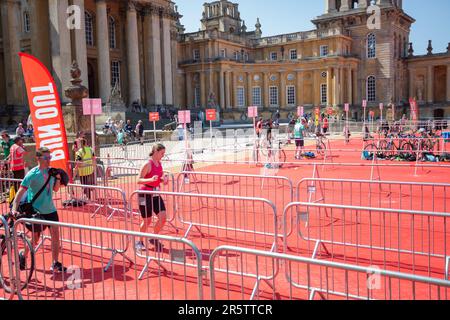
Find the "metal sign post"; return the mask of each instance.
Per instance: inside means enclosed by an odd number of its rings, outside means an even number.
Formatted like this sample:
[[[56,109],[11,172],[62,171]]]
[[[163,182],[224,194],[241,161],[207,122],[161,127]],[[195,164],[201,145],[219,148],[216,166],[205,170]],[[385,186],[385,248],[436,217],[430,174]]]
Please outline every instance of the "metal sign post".
[[[156,128],[156,122],[160,120],[160,117],[158,112],[153,112],[149,113],[149,119],[152,123],[153,121],[154,133],[154,138],[155,142],[157,141]]]

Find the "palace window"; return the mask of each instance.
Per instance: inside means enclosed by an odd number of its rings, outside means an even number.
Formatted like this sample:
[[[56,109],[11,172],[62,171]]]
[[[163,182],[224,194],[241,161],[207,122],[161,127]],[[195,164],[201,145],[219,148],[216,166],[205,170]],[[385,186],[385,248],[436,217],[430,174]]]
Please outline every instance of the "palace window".
[[[226,49],[222,49],[221,48],[220,53],[221,58],[226,58],[227,54],[226,53]]]
[[[117,83],[119,86],[120,89],[120,62],[118,61],[112,61],[111,64],[111,84],[113,88]]]
[[[321,84],[321,104],[325,104],[325,106],[328,102],[327,95],[327,84]]]
[[[25,33],[29,33],[31,31],[31,27],[30,14],[28,12],[24,12],[24,22],[23,20],[24,26],[24,31]]]
[[[372,59],[372,58],[376,58],[376,38],[374,34],[369,34],[367,38],[367,58]]]
[[[272,61],[276,61],[278,60],[278,56],[277,52],[271,52],[270,55],[270,60]]]
[[[320,56],[323,57],[328,56],[329,52],[329,48],[328,45],[324,45],[320,46]]]
[[[279,106],[278,97],[278,87],[274,86],[270,86],[272,87],[269,87],[269,103],[271,107],[278,106]]]
[[[297,50],[298,49],[291,49],[290,52],[290,60],[296,60],[298,59]]]
[[[375,102],[376,100],[376,78],[373,76],[369,76],[367,79],[367,100],[370,102]]]
[[[255,106],[262,106],[261,91],[261,87],[253,87],[252,92],[252,104]]]
[[[109,17],[109,44],[111,49],[115,49],[116,47],[116,23],[113,17]]]
[[[94,46],[94,34],[93,23],[93,19],[92,15],[88,12],[86,10],[85,15],[85,26],[86,40],[86,44],[89,46]]]
[[[193,52],[193,57],[194,61],[200,61],[200,50],[198,49],[194,49]]]
[[[236,91],[237,103],[237,107],[241,107],[241,108],[245,106],[245,88],[243,87],[237,87]]]
[[[200,87],[196,86],[194,89],[194,101],[195,107],[200,107],[201,105],[201,91]]]
[[[295,86],[287,86],[286,89],[287,101],[287,105],[290,106],[295,106],[296,102],[296,90]]]

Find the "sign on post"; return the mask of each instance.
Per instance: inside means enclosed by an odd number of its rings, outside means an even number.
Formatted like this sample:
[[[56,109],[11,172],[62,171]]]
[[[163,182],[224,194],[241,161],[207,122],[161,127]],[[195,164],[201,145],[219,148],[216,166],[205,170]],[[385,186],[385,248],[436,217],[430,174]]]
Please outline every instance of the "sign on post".
[[[349,112],[350,106],[347,102],[345,105],[345,112],[349,113],[347,112]]]
[[[178,119],[179,123],[184,124],[190,124],[191,122],[191,115],[190,110],[185,110],[183,111],[179,111],[178,114]]]
[[[158,112],[153,112],[149,113],[149,120],[152,122],[156,122],[160,120],[160,117]]]
[[[207,109],[206,112],[206,120],[209,121],[216,121],[216,110],[214,109]]]
[[[304,113],[304,107],[302,106],[298,106],[297,109],[297,113],[298,117],[303,117]]]
[[[95,152],[96,147],[95,142],[95,115],[101,115],[102,113],[102,100],[97,98],[98,99],[94,99],[84,98],[82,101],[83,111],[83,115],[90,115],[91,119],[91,140],[92,148]]]
[[[248,117],[251,118],[257,118],[258,116],[258,108],[255,106],[252,106],[248,107]]]
[[[154,138],[155,142],[157,141],[156,130],[156,122],[160,120],[160,117],[158,112],[150,112],[149,115],[149,119],[152,123],[153,121],[154,131]]]
[[[90,99],[86,98],[82,100],[83,110],[83,115],[101,115],[102,113],[102,100],[100,99]]]

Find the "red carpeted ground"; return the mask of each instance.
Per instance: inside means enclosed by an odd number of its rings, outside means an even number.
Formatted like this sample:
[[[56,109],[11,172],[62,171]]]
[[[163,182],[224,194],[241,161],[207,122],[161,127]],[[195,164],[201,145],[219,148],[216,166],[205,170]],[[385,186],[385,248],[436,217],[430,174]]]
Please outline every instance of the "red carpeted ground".
[[[219,246],[226,245],[269,251],[276,241],[279,253],[284,250],[281,236],[275,241],[274,233],[283,234],[282,221],[284,207],[292,200],[296,200],[298,180],[312,177],[367,180],[371,177],[371,161],[360,161],[360,152],[333,151],[333,158],[326,161],[335,165],[319,166],[314,174],[312,165],[286,165],[276,170],[241,164],[221,164],[202,166],[201,171],[243,174],[259,174],[285,176],[293,182],[295,198],[291,199],[291,188],[277,181],[228,177],[222,180],[200,175],[182,188],[183,192],[252,197],[269,199],[277,207],[274,213],[269,203],[253,200],[221,199],[199,199],[195,197],[180,197],[164,196],[169,220],[176,214],[186,223],[175,221],[178,233],[171,224],[166,227],[163,234],[176,237],[184,236],[190,221],[203,226],[198,229],[193,228],[186,238],[195,244],[203,255],[201,263],[206,269],[212,251]],[[152,248],[142,257],[138,256],[133,247],[136,239],[108,233],[62,228],[63,238],[74,240],[63,244],[63,261],[65,265],[80,266],[66,279],[48,272],[51,257],[49,241],[36,254],[36,271],[31,284],[23,293],[25,299],[199,299],[196,262],[192,248],[185,244],[164,240],[164,252],[157,254]],[[316,242],[307,240],[321,239],[335,243],[325,245],[317,255],[317,259],[367,266],[444,279],[445,257],[450,255],[450,233],[448,220],[442,217],[427,218],[396,213],[309,208],[295,208],[288,212],[288,226],[292,231],[288,238],[288,254],[311,258]],[[422,284],[382,278],[376,290],[367,290],[368,274],[323,267],[292,263],[278,266],[273,260],[229,251],[218,256],[215,267],[242,274],[237,276],[225,272],[216,272],[216,297],[222,299],[249,299],[256,281],[252,276],[269,278],[268,282],[262,281],[257,291],[259,299],[308,299],[311,292],[293,285],[309,286],[327,291],[322,297],[332,299],[343,298],[338,293],[382,299],[447,299],[450,291]],[[348,186],[328,185],[321,190],[326,203],[353,205],[371,205],[398,209],[435,210],[446,213],[450,196],[445,189],[437,189],[432,192],[423,189],[367,190],[366,186],[348,190]],[[124,204],[119,193],[103,191],[95,196],[101,207],[64,208],[61,203],[68,198],[66,194],[57,202],[62,222],[124,230],[138,231],[140,220],[138,214],[126,221],[123,214]],[[413,162],[407,167],[380,166],[374,173],[381,180],[416,182],[450,183],[450,169],[442,167],[418,169],[416,174]],[[123,189],[128,199],[135,188],[134,178],[128,177],[110,181],[109,185]],[[111,249],[126,249],[126,254],[135,264],[130,263],[119,254],[115,256],[114,266],[106,272],[102,271],[111,257]],[[340,141],[331,143],[333,149],[360,149],[363,143],[355,139],[348,146]],[[211,298],[211,284],[209,275],[202,280],[204,299]],[[299,163],[322,163],[322,159],[295,161],[293,151],[287,150],[288,162]],[[141,281],[138,277],[148,257],[152,257],[161,263],[153,261]],[[135,197],[130,203],[135,212],[139,210]],[[338,163],[358,163],[362,166],[342,166]],[[308,226],[302,215],[305,211],[309,214]],[[389,160],[378,164],[399,164]],[[83,194],[81,189],[74,191],[76,196]],[[82,247],[72,241],[85,242]],[[345,241],[349,246],[337,245]],[[114,212],[112,219],[106,220]],[[290,277],[285,276],[286,269]]]

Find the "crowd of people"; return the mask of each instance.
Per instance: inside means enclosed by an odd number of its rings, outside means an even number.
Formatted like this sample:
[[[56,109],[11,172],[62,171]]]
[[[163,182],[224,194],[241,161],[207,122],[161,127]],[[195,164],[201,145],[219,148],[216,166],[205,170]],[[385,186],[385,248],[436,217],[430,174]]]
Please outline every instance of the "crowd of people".
[[[127,120],[126,125],[123,120],[118,121],[113,121],[111,117],[107,119],[103,129],[104,134],[109,134],[113,135],[116,139],[116,143],[120,145],[120,146],[124,146],[127,142],[135,140],[139,140],[142,146],[144,143],[144,125],[142,120],[139,120],[135,127],[131,124],[131,120]]]

